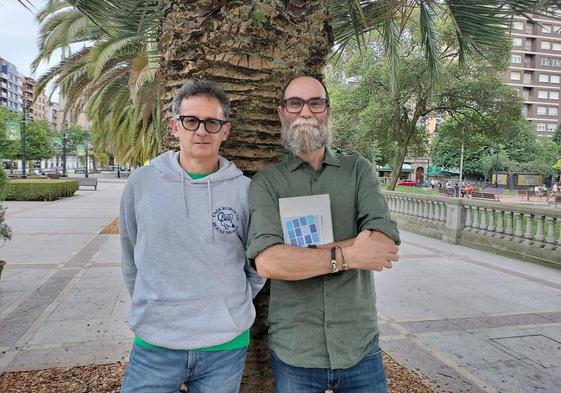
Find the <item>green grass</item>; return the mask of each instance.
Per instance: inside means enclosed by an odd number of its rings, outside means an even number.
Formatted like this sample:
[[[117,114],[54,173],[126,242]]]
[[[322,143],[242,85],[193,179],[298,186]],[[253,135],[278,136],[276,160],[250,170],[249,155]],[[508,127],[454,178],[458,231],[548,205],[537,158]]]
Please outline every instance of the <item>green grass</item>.
[[[438,190],[436,189],[424,189],[420,187],[398,186],[397,185],[394,191],[399,192],[415,194],[430,195],[438,195]],[[387,184],[381,184],[381,189],[383,190],[387,190]]]

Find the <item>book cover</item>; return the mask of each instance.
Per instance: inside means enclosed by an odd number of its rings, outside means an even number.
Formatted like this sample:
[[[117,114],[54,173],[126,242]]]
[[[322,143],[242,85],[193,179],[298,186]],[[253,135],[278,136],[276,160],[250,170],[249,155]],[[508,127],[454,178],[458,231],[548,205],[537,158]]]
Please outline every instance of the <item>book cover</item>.
[[[284,198],[279,198],[279,209],[285,244],[302,247],[306,247],[311,244],[316,245],[324,244],[333,242],[333,233],[329,194],[326,194],[318,195],[298,197]]]

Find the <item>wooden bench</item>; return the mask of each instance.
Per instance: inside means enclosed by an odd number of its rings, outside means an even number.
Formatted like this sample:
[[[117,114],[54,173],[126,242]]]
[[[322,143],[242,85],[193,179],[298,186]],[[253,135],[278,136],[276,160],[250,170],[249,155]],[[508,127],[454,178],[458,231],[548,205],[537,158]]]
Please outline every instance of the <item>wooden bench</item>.
[[[561,195],[556,195],[552,201],[549,202],[555,205],[553,206],[556,207],[561,204]]]
[[[472,198],[478,199],[482,199],[499,200],[496,194],[485,192],[475,192],[475,190],[472,194]]]
[[[503,188],[488,187],[482,190],[476,190],[479,192],[490,193],[498,195],[501,195],[503,192]]]
[[[79,178],[79,187],[85,186],[94,187],[94,190],[97,190],[97,187],[98,179],[94,177],[90,177],[86,178],[85,177],[83,178]]]
[[[454,196],[455,192],[453,188],[441,188],[439,189],[438,190],[439,194],[443,194],[447,196],[452,197]]]

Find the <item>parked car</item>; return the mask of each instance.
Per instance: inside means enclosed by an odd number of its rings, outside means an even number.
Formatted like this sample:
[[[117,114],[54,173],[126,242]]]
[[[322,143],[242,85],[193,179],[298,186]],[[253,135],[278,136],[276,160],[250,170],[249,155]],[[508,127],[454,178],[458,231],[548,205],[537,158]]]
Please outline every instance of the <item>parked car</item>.
[[[406,180],[408,181],[404,181],[398,182],[398,184],[396,185],[403,186],[407,186],[414,187],[418,184],[414,181],[412,181]]]

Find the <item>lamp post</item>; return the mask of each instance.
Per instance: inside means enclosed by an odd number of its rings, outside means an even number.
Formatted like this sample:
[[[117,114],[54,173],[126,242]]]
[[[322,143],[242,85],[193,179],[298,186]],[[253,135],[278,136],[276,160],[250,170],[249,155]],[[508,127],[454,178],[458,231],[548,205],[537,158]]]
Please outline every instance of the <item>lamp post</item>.
[[[87,178],[89,177],[88,170],[88,131],[86,128],[85,133],[84,143],[85,147],[85,177]]]
[[[65,126],[63,135],[62,140],[63,146],[62,144],[63,152],[62,150],[63,155],[62,160],[63,158],[63,161],[62,166],[63,164],[62,176],[65,177],[66,175],[66,163],[67,165],[66,158],[66,152],[67,132],[68,122],[69,121],[65,120]]]
[[[26,171],[26,130],[27,112],[28,106],[27,102],[24,102],[23,107],[22,133],[21,139],[22,141],[22,149],[21,153],[22,165],[22,172],[21,176],[22,180],[27,178]]]

